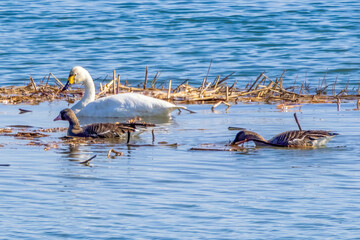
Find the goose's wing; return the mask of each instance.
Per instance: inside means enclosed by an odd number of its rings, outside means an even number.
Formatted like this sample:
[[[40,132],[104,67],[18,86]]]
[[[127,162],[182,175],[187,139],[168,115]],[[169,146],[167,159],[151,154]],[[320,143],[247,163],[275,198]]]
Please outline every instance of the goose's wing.
[[[124,136],[127,132],[133,132],[135,129],[133,127],[121,125],[122,124],[104,123],[94,123],[96,124],[91,124],[84,127],[84,133],[85,133],[90,137],[108,138],[112,138]]]
[[[321,130],[310,130],[306,131],[289,131],[281,133],[277,135],[268,141],[271,144],[277,145],[277,146],[300,147],[309,147],[320,146],[324,145],[332,138],[336,135],[338,135],[339,134],[333,132]]]

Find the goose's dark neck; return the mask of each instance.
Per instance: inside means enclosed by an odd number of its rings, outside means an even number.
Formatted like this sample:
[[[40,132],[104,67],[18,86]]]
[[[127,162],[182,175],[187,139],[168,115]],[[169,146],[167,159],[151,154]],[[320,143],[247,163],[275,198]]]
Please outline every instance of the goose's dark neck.
[[[268,142],[267,140],[263,138],[260,134],[254,132],[248,131],[246,134],[246,139],[249,140],[258,140],[264,142]]]
[[[82,129],[79,123],[78,119],[69,119],[69,126],[68,131],[69,135],[73,135],[70,133],[80,132]]]

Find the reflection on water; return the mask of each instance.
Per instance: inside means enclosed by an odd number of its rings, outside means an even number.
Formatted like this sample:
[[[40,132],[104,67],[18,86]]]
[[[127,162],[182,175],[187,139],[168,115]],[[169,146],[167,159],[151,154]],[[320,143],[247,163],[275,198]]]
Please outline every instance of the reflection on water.
[[[80,117],[78,118],[81,125],[84,125],[94,123],[107,123],[122,122],[126,122],[130,120],[131,118],[126,117],[112,118],[108,118],[90,117]],[[157,124],[161,124],[170,123],[172,118],[170,117],[172,116],[153,116],[151,117],[143,117],[139,120],[142,122],[152,123]]]

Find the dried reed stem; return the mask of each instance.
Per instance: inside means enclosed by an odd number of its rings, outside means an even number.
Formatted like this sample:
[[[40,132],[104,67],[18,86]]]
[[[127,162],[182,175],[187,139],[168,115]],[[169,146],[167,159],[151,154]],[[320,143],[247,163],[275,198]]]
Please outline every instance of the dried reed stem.
[[[173,81],[169,80],[169,83],[167,95],[167,99],[170,100],[171,94],[171,86],[172,82]]]
[[[263,71],[257,78],[248,90],[249,93],[251,90],[255,85],[260,78],[261,78],[264,73]]]
[[[148,72],[148,66],[146,66],[145,78],[144,83],[144,84],[143,88],[146,89],[147,84]]]
[[[229,88],[230,87],[226,86],[226,102],[230,101],[229,100]]]
[[[115,94],[116,90],[116,82],[115,84],[116,78],[116,72],[114,68],[113,73],[113,81],[112,79],[113,83],[113,94]]]
[[[216,88],[218,84],[220,79],[220,75],[219,74],[215,81],[215,82],[214,86],[213,84],[214,88]]]
[[[210,61],[210,62],[207,73],[205,81],[206,83],[207,81],[210,70],[212,62],[212,58]]]
[[[62,89],[64,86],[61,82],[54,74],[50,73],[52,75],[50,76],[54,76],[53,77],[56,81],[56,83],[60,85]]]
[[[37,91],[36,83],[35,82],[31,76],[30,77],[30,81],[33,87],[35,92]]]
[[[50,72],[47,79],[46,85],[47,87],[51,74]]]
[[[117,82],[117,86],[116,93],[117,95],[119,93],[120,81],[120,74],[118,74]]]

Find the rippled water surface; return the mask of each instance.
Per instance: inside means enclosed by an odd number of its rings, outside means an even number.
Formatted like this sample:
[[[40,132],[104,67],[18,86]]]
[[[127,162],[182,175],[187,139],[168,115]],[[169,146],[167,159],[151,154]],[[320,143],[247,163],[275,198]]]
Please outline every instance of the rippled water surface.
[[[226,114],[221,106],[216,113],[211,112],[209,105],[197,105],[187,106],[198,112],[194,114],[174,114],[170,121],[159,121],[155,131],[155,142],[179,143],[177,147],[162,146],[146,147],[127,147],[124,141],[76,146],[61,143],[60,137],[66,133],[53,133],[39,141],[44,143],[57,142],[60,148],[44,151],[44,147],[26,145],[30,141],[1,136],[1,164],[11,164],[7,167],[0,167],[0,191],[2,196],[0,202],[2,233],[3,238],[40,239],[46,238],[99,239],[123,238],[136,239],[280,239],[348,239],[357,238],[360,230],[356,220],[360,217],[360,173],[358,137],[360,131],[358,114],[354,118],[353,104],[344,104],[343,111],[337,112],[335,105],[303,105],[298,115],[304,129],[328,129],[337,131],[341,134],[332,140],[326,148],[307,150],[267,148],[253,148],[250,143],[248,152],[235,152],[189,151],[193,147],[202,147],[206,144],[214,144],[220,148],[232,140],[236,132],[226,129],[230,126],[244,127],[258,132],[269,138],[279,132],[297,127],[292,112],[281,112],[272,105],[233,105]],[[34,112],[19,116],[17,109],[12,106],[2,107],[0,125],[5,126],[9,123],[49,128],[63,126],[67,124],[50,121],[64,106],[62,102],[31,107]],[[131,140],[135,144],[152,144],[151,132],[144,132]],[[124,156],[108,159],[107,152],[112,148],[123,152]],[[78,164],[96,154],[89,167]]]
[[[116,68],[125,80],[134,81],[143,79],[145,66],[149,66],[151,76],[155,75],[156,71],[161,71],[160,81],[171,79],[179,82],[189,78],[193,83],[200,83],[205,75],[211,59],[213,60],[212,69],[210,76],[225,75],[235,72],[233,79],[241,81],[252,79],[265,70],[271,77],[278,76],[284,69],[288,70],[286,80],[293,82],[297,75],[302,81],[306,78],[316,83],[327,71],[329,79],[333,81],[338,75],[340,84],[349,81],[355,84],[359,83],[360,55],[359,43],[360,39],[360,3],[356,1],[259,1],[133,1],[129,2],[65,0],[61,1],[26,1],[1,1],[0,6],[0,65],[1,83],[7,84],[22,83],[31,75],[38,80],[51,71],[60,78],[65,78],[72,67],[76,65],[85,66],[96,79],[103,79]]]
[[[334,104],[303,105],[288,112],[281,112],[275,105],[248,103],[233,104],[227,112],[222,104],[211,112],[211,105],[187,105],[195,114],[173,112],[171,119],[149,119],[155,123],[155,146],[128,147],[124,140],[93,144],[70,145],[60,139],[66,132],[48,133],[48,137],[30,141],[0,134],[0,222],[2,239],[289,239],[359,239],[360,229],[357,221],[360,217],[360,182],[359,111],[354,111],[356,101],[342,103],[339,112]],[[316,87],[327,71],[328,82],[335,81],[337,76],[339,86],[347,84],[357,87],[359,75],[360,5],[355,1],[332,2],[298,1],[139,1],[126,2],[105,1],[0,1],[0,84],[7,85],[27,83],[30,74],[38,81],[50,71],[64,81],[73,65],[81,65],[87,68],[98,83],[115,69],[121,74],[121,79],[136,83],[144,78],[145,66],[149,66],[151,76],[161,70],[160,83],[172,79],[176,84],[190,78],[190,84],[200,84],[208,69],[209,61],[213,60],[209,77],[236,73],[229,79],[242,87],[262,71],[273,77],[279,76],[283,69],[288,69],[285,81],[293,82],[298,74],[299,81],[305,79]],[[190,151],[192,147],[211,147],[222,148],[234,138],[236,131],[227,130],[229,126],[241,127],[259,132],[267,139],[280,132],[298,128],[292,115],[296,110],[303,129],[323,129],[340,132],[325,148],[304,150],[272,148],[255,148],[250,143],[245,152],[207,151]],[[65,102],[54,102],[37,105],[0,105],[0,128],[12,125],[29,125],[33,128],[67,127],[66,122],[53,122],[59,111],[67,106]],[[152,143],[151,131],[145,131],[132,138],[131,143],[140,145]],[[109,159],[107,155],[111,147],[125,155]],[[88,167],[79,163],[97,154]],[[28,109],[33,112],[19,115],[18,107]],[[158,142],[177,143],[177,146],[160,146]],[[46,151],[43,144],[59,145]],[[81,119],[81,123],[88,123],[89,119]]]

